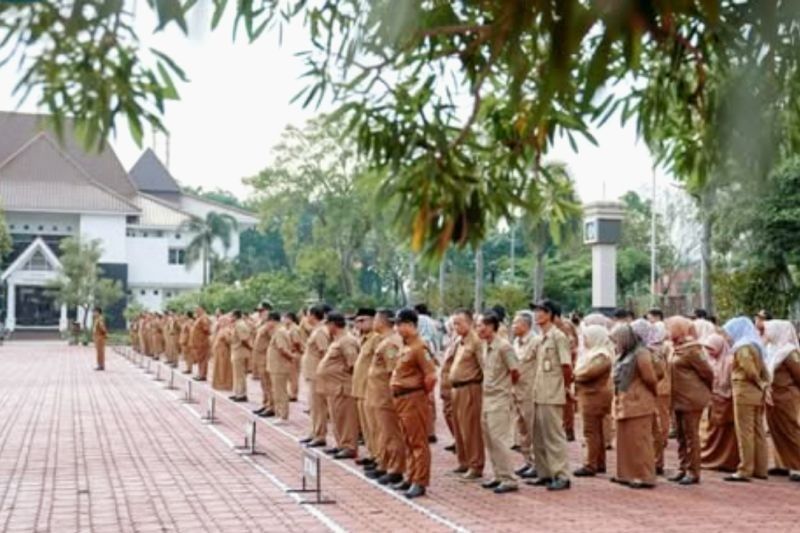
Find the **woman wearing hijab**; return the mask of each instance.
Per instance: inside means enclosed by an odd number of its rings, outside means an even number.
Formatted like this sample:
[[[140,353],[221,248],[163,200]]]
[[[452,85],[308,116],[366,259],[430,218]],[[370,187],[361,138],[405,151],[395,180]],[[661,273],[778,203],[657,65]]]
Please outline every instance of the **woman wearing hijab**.
[[[612,481],[625,484],[632,488],[649,488],[655,486],[655,466],[652,428],[655,406],[657,380],[650,351],[640,344],[631,326],[620,324],[612,331],[611,338],[616,347],[617,359],[613,366],[614,400],[614,415],[617,422],[617,472]]]
[[[697,337],[698,342],[703,343],[703,341],[711,335],[717,332],[717,327],[713,323],[706,319],[700,318],[693,320],[693,323]]]
[[[788,469],[791,481],[800,482],[800,348],[797,333],[791,322],[784,320],[770,320],[765,323],[764,338],[767,343],[767,369],[772,377],[772,406],[767,406],[767,421],[775,450],[776,462],[782,469]]]
[[[682,485],[699,484],[701,463],[699,428],[703,412],[710,400],[714,374],[703,347],[696,341],[696,333],[692,320],[678,316],[668,318],[665,323],[673,345],[673,352],[670,359],[669,369],[672,382],[672,408],[675,414],[677,434],[679,446],[678,453],[680,464],[678,472],[669,479]]]
[[[707,428],[701,438],[702,442],[701,458],[703,468],[728,472],[734,472],[739,462],[739,456],[734,422],[731,377],[733,362],[733,356],[728,343],[724,336],[718,333],[713,333],[705,338],[702,343],[710,357],[711,365],[714,371],[714,379]]]
[[[769,403],[769,374],[764,361],[766,353],[757,330],[749,318],[741,316],[730,320],[724,326],[725,333],[733,343],[733,366],[731,378],[733,394],[734,416],[740,460],[736,473],[725,477],[725,481],[749,481],[751,477],[767,479],[767,451],[764,424],[764,411],[765,403]]]
[[[603,422],[606,415],[610,413],[613,395],[611,375],[614,346],[609,337],[607,328],[599,325],[590,325],[582,328],[583,348],[577,360],[574,377],[579,408],[581,413],[586,452],[583,466],[573,473],[578,477],[589,477],[606,471],[606,455]]]
[[[233,370],[231,356],[231,338],[232,322],[230,317],[226,315],[218,319],[212,341],[212,353],[214,360],[212,378],[212,388],[216,390],[233,390]]]

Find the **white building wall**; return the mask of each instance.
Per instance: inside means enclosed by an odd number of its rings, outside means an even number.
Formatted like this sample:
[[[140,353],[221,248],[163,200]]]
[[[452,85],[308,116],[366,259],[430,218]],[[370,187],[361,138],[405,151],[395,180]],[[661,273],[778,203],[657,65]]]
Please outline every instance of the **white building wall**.
[[[101,240],[102,252],[100,261],[104,263],[127,263],[126,244],[126,215],[95,215],[81,214],[80,219],[80,234],[82,239],[92,240],[97,239]]]
[[[185,265],[169,265],[169,247],[185,248],[191,238],[182,234],[180,239],[176,239],[174,233],[165,232],[163,237],[143,236],[128,237],[124,239],[127,250],[128,264],[128,284],[133,287],[199,288],[202,284],[202,267],[199,261],[189,268]]]
[[[52,235],[76,235],[80,227],[80,216],[76,214],[40,213],[18,212],[6,212],[6,220],[8,227],[10,233],[21,234]]]

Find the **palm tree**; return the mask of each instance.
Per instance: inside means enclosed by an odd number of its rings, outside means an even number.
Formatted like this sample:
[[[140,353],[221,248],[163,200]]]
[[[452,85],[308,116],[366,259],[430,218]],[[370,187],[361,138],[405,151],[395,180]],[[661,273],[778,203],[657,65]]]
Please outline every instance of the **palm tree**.
[[[566,235],[578,233],[581,219],[581,206],[572,181],[563,163],[547,163],[541,170],[528,188],[525,200],[527,208],[523,217],[523,224],[529,232],[535,257],[535,263],[533,275],[533,300],[539,300],[543,294],[545,267],[544,261],[551,248],[560,244]]]
[[[199,260],[202,260],[203,276],[203,287],[210,281],[210,259],[214,242],[219,239],[226,251],[230,248],[233,236],[238,229],[238,222],[230,215],[213,211],[206,214],[205,218],[193,217],[180,225],[181,231],[187,232],[194,235],[186,249],[186,263],[188,269]]]

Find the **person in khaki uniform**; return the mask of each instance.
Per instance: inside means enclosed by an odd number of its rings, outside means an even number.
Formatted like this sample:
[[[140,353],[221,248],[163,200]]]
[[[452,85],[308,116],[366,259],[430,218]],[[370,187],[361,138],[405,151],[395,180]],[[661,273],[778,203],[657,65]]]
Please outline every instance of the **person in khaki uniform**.
[[[169,315],[169,319],[167,331],[171,347],[169,355],[169,365],[175,369],[178,365],[180,353],[180,341],[181,327],[180,318],[177,314],[170,312]]]
[[[204,309],[199,306],[195,309],[196,317],[190,333],[190,346],[193,353],[193,362],[198,365],[198,375],[194,379],[197,381],[207,381],[208,364],[210,356],[210,343],[211,321]]]
[[[546,486],[548,490],[554,491],[568,489],[571,485],[567,469],[567,444],[563,421],[564,406],[566,402],[566,391],[572,379],[570,346],[568,337],[556,327],[554,321],[560,314],[560,308],[555,302],[545,299],[533,305],[535,321],[541,333],[535,341],[536,358],[537,364],[534,385],[534,426],[533,430],[534,452],[538,479],[526,481],[532,486]]]
[[[212,368],[211,385],[213,389],[231,391],[233,388],[233,378],[232,355],[231,347],[234,321],[232,315],[224,315],[216,320],[211,337]]]
[[[231,360],[233,372],[233,395],[229,398],[235,402],[247,402],[247,391],[246,376],[247,362],[251,355],[252,348],[250,341],[252,332],[248,322],[244,319],[241,310],[234,310],[232,316],[235,321],[231,334]]]
[[[131,346],[134,352],[140,352],[139,339],[138,331],[139,329],[141,315],[134,318],[129,324],[128,330],[129,334],[129,338]]]
[[[356,460],[356,464],[366,467],[374,466],[379,455],[377,448],[377,440],[374,434],[376,430],[374,418],[366,407],[366,393],[368,373],[378,340],[378,334],[373,331],[373,320],[376,310],[368,308],[360,308],[357,312],[355,318],[355,325],[360,336],[360,350],[354,366],[352,382],[352,395],[356,401],[358,415],[361,432],[367,452],[366,457]]]
[[[326,447],[327,426],[328,420],[327,400],[321,385],[317,383],[317,369],[327,350],[330,343],[330,336],[327,328],[323,322],[326,312],[323,306],[313,306],[309,310],[306,320],[308,327],[312,328],[307,342],[302,360],[301,370],[307,385],[308,398],[307,402],[310,412],[310,435],[300,441],[310,447]]]
[[[514,337],[513,345],[519,365],[520,378],[514,386],[514,400],[516,415],[516,443],[526,463],[514,472],[523,479],[535,479],[537,475],[533,453],[533,442],[532,435],[534,404],[533,393],[536,365],[536,353],[533,348],[535,336],[533,329],[533,314],[528,311],[518,312],[512,323],[512,330]]]
[[[181,333],[179,341],[181,347],[181,351],[184,361],[185,368],[183,373],[190,374],[194,363],[193,351],[190,340],[191,336],[191,332],[194,322],[194,313],[190,310],[183,319],[181,323]]]
[[[139,340],[140,352],[145,355],[150,356],[149,337],[149,313],[145,312],[140,318],[138,334],[139,336]]]
[[[669,479],[682,485],[691,485],[699,482],[701,466],[701,447],[699,429],[703,411],[710,402],[714,375],[707,355],[703,347],[695,341],[696,335],[692,322],[688,319],[676,316],[668,318],[665,323],[673,344],[673,351],[670,362],[670,367],[672,386],[672,408],[675,414],[678,441],[679,445],[678,453],[680,464],[679,471]]]
[[[725,477],[725,481],[748,481],[752,477],[767,479],[768,455],[764,424],[765,404],[771,404],[770,376],[763,359],[766,354],[759,333],[748,317],[736,317],[727,322],[724,327],[724,331],[731,341],[734,357],[731,378],[733,394],[734,417],[740,461],[736,473]]]
[[[366,472],[366,476],[383,485],[402,483],[406,462],[406,451],[399,420],[393,401],[390,383],[390,377],[402,348],[402,338],[393,331],[394,314],[390,311],[385,309],[377,312],[373,322],[376,346],[368,369],[365,402],[367,411],[373,414],[370,419],[374,421],[372,438],[376,441],[377,456],[375,466]]]
[[[672,387],[671,376],[669,369],[669,363],[672,353],[672,343],[667,337],[669,336],[664,322],[660,321],[653,324],[657,337],[661,339],[658,345],[651,347],[653,358],[653,365],[659,380],[657,385],[656,408],[653,429],[655,443],[656,475],[663,475],[665,464],[665,451],[667,447],[671,422],[671,391]]]
[[[494,478],[481,484],[483,488],[492,490],[496,495],[519,490],[513,474],[511,451],[513,440],[512,430],[513,416],[513,387],[520,377],[516,355],[507,337],[501,337],[498,332],[500,324],[499,317],[491,312],[482,316],[477,327],[477,334],[484,343],[483,358],[484,381],[482,387],[482,429],[487,452],[492,463]]]
[[[428,354],[427,348],[417,333],[417,312],[411,309],[403,309],[396,316],[396,330],[403,340],[404,346],[393,369],[390,379],[393,400],[407,449],[407,458],[406,479],[394,485],[393,489],[404,491],[406,498],[413,499],[424,495],[430,482],[431,460],[430,445],[427,433],[429,411],[427,396],[434,388],[436,383],[436,369]]]
[[[566,320],[559,316],[555,319],[555,325],[566,335],[569,341],[569,346],[572,366],[574,367],[577,359],[579,342],[577,330],[570,320]],[[575,439],[575,415],[577,402],[570,388],[568,388],[566,402],[564,406],[564,424],[567,441],[572,443]]]
[[[153,322],[152,328],[153,346],[153,356],[156,360],[160,360],[165,354],[165,322],[163,316],[157,313]]]
[[[303,336],[296,314],[292,312],[283,313],[282,321],[283,325],[289,335],[290,347],[292,354],[292,364],[287,385],[287,393],[291,402],[296,402],[298,398],[299,388],[299,381],[301,360],[304,348],[304,343]]]
[[[471,313],[466,310],[459,310],[453,317],[454,331],[460,338],[449,376],[452,389],[453,420],[456,442],[456,450],[459,466],[453,472],[457,474],[463,474],[464,479],[477,479],[482,476],[485,460],[485,454],[481,424],[483,371],[481,365],[481,342],[474,330]]]
[[[359,427],[357,410],[355,399],[352,395],[352,378],[353,368],[359,351],[358,340],[347,331],[345,318],[341,313],[332,312],[327,315],[326,325],[332,341],[317,368],[316,378],[317,384],[325,394],[330,416],[333,422],[336,446],[325,451],[336,459],[350,459],[357,457]]]
[[[583,350],[576,361],[575,381],[578,404],[582,419],[585,452],[583,466],[573,473],[577,477],[590,477],[606,472],[606,454],[603,422],[606,415],[610,414],[613,397],[613,387],[611,378],[612,362],[614,358],[615,348],[608,331],[604,326],[590,325],[582,328]]]
[[[290,332],[286,325],[276,324],[271,337],[267,353],[267,370],[269,374],[273,396],[273,403],[275,414],[280,420],[288,420],[289,414],[289,383],[291,374],[295,361]]]
[[[257,409],[253,410],[253,413],[261,417],[271,417],[275,415],[272,397],[271,381],[267,368],[267,354],[272,332],[277,325],[277,313],[271,313],[262,307],[259,307],[259,316],[260,320],[256,328],[252,352],[254,372],[260,383],[262,394],[261,406]]]
[[[93,324],[92,331],[93,341],[96,351],[96,361],[97,365],[95,370],[100,371],[104,371],[105,361],[105,349],[108,332],[102,310],[100,307],[95,307],[93,311]]]
[[[455,428],[454,415],[452,403],[452,387],[449,376],[458,346],[460,345],[461,338],[454,334],[451,334],[451,339],[443,353],[443,361],[439,371],[440,379],[439,393],[442,404],[442,413],[449,430],[455,440]],[[456,454],[456,444],[454,443],[445,447],[446,450]],[[450,328],[452,331],[452,323],[450,323]]]

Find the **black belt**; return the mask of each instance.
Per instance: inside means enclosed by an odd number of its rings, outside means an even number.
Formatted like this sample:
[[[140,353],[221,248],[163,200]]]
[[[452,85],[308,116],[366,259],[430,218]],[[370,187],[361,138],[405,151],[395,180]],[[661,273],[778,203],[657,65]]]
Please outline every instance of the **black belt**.
[[[399,389],[393,390],[393,397],[396,398],[404,396],[420,391],[424,391],[424,387],[416,387],[418,388],[404,389]]]
[[[464,387],[470,385],[478,385],[482,384],[482,379],[474,379],[474,380],[459,382],[452,382],[451,384],[452,388],[459,388]]]

